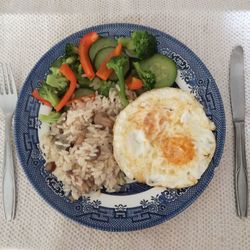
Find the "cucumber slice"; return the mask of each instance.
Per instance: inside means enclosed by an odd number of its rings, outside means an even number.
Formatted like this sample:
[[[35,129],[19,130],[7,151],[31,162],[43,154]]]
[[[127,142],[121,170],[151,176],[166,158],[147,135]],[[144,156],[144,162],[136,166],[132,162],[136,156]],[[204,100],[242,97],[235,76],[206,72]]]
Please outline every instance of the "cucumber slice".
[[[76,75],[78,84],[80,85],[78,86],[85,88],[83,87],[88,87],[89,86],[91,82],[88,78],[79,76],[80,75]]]
[[[93,90],[85,88],[80,88],[76,90],[74,94],[74,98],[79,98],[84,96],[88,96],[88,95],[96,93],[93,91]]]
[[[175,81],[177,74],[177,68],[175,62],[169,58],[163,55],[159,54],[156,54],[151,57],[147,59],[140,62],[142,69],[151,71],[155,74],[156,80],[155,88],[169,87],[173,85]]]
[[[97,71],[100,67],[103,62],[107,57],[114,49],[113,47],[107,47],[109,48],[104,48],[97,53],[94,60],[94,66],[96,70]]]
[[[97,71],[103,62],[107,57],[114,49],[115,48],[110,47],[109,48],[105,48],[99,51],[96,56],[94,62],[94,66],[96,70]],[[109,80],[115,81],[118,80],[116,75],[114,72],[110,75]],[[130,67],[129,63],[124,66],[124,75],[126,75],[129,70]],[[122,54],[126,56],[126,54],[124,53]]]
[[[99,51],[105,48],[110,47],[116,47],[117,45],[117,41],[113,39],[109,38],[101,38],[99,39],[90,47],[89,54],[91,61],[93,62],[95,57]]]

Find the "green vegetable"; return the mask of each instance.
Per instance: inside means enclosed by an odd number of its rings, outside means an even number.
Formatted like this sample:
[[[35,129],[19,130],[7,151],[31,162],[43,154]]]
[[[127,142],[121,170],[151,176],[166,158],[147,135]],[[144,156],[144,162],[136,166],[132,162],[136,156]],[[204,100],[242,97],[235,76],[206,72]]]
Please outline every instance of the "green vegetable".
[[[168,87],[172,86],[175,81],[177,74],[177,68],[175,62],[171,59],[163,55],[159,54],[154,54],[153,56],[147,59],[140,62],[141,68],[144,70],[153,72],[155,76],[155,83],[154,88]]]
[[[71,60],[72,62],[72,58],[59,57],[58,59],[53,62],[50,68],[50,73],[47,75],[46,80],[46,84],[54,88],[54,93],[59,96],[63,94],[66,90],[68,86],[68,80],[60,73],[60,69],[59,69],[64,62],[65,64],[67,60],[69,61]]]
[[[134,62],[133,64],[137,73],[139,77],[143,82],[143,89],[145,90],[149,90],[153,88],[155,84],[155,77],[154,73],[151,73],[153,72],[147,70],[143,70],[139,62]]]
[[[70,65],[76,62],[77,58],[72,56],[73,57],[70,57],[66,58],[65,63]],[[78,65],[77,64],[77,66],[78,66]]]
[[[68,57],[65,62],[66,63],[68,64],[75,74],[79,74],[79,75],[83,74],[83,71],[78,57]]]
[[[110,81],[102,81],[98,89],[97,88],[98,93],[102,95],[107,97],[109,96],[109,92],[112,87],[114,87],[114,82]]]
[[[84,72],[82,68],[82,66],[79,60],[77,58],[77,61],[73,62],[74,63],[70,65],[70,66],[74,73],[77,79],[77,83],[82,87],[86,87],[89,86],[90,82],[91,82],[87,77],[83,77]]]
[[[58,104],[60,100],[56,93],[55,94],[55,89],[50,86],[46,84],[42,84],[40,88],[39,89],[39,95],[46,100],[50,102],[53,107],[57,106],[57,104]]]
[[[147,32],[148,31],[138,31],[140,30],[132,32],[131,37],[123,38],[119,38],[118,41],[122,43],[123,47],[125,47],[129,52],[132,56],[137,57],[141,59],[144,59],[149,57],[153,55],[157,50],[157,42],[155,37]]]
[[[87,88],[79,88],[75,91],[74,96],[74,98],[79,98],[81,97],[90,95],[96,93],[92,90]]]
[[[113,39],[109,38],[101,38],[97,40],[90,48],[89,52],[89,56],[92,62],[93,62],[95,57],[99,51],[103,49],[109,47],[113,47],[114,49],[117,45],[117,41]]]
[[[61,57],[57,58],[52,64],[50,69],[51,71],[51,68],[58,68],[59,69],[62,64],[65,63],[66,58],[64,57]]]
[[[75,45],[71,43],[67,43],[65,47],[65,53],[66,57],[70,57],[75,56],[77,55],[78,57],[78,49]]]
[[[115,48],[110,47],[106,47],[106,48],[100,50],[96,55],[94,62],[95,69],[98,70],[103,62],[114,49]],[[126,75],[129,70],[130,66],[129,61],[128,59],[127,62],[124,66],[124,75]],[[109,76],[109,80],[113,81],[117,81],[118,79],[115,73],[113,73]],[[124,56],[126,56],[125,53]]]
[[[60,72],[59,67],[50,67],[50,70],[51,74],[56,75],[60,75]]]
[[[76,76],[77,74],[80,78],[80,75],[82,78],[83,70],[81,70],[79,64],[80,66],[80,61],[75,61],[74,63],[70,64],[70,67],[75,74]]]
[[[77,81],[81,88],[82,87],[88,87],[89,86],[91,82],[87,77],[83,77],[79,75],[76,74]]]
[[[109,69],[113,69],[117,76],[118,77],[119,93],[120,100],[122,104],[124,107],[128,105],[128,103],[129,103],[125,92],[125,88],[124,71],[124,64],[125,66],[128,62],[128,58],[126,56],[122,55],[123,56],[119,56],[111,58],[109,62],[108,61],[107,66]]]
[[[62,64],[67,63],[80,79],[80,72],[82,75],[81,69],[79,69],[80,61],[79,63],[78,48],[73,44],[66,44],[65,49],[65,56],[60,57],[55,60],[52,64],[50,68],[50,73],[47,75],[45,83],[46,81],[45,87],[41,91],[46,98],[43,99],[49,100],[48,99],[48,98],[53,100],[52,106],[57,106],[53,105],[58,101],[59,97],[63,95],[67,89],[69,81],[60,73],[60,68]],[[40,94],[40,89],[39,92]]]
[[[80,63],[78,51],[78,46],[77,48],[74,44],[68,43],[65,47],[65,62],[63,63],[67,63],[75,74],[77,78],[78,75],[79,79],[83,73],[83,71]]]
[[[43,122],[52,123],[50,124],[57,122],[61,115],[62,114],[57,112],[51,111],[48,115],[40,114],[38,118],[38,119]]]
[[[98,52],[95,57],[94,62],[94,67],[96,71],[100,68],[101,65],[105,60],[108,56],[114,49],[113,47],[108,47],[104,48],[98,51]]]
[[[48,74],[46,80],[46,84],[54,88],[55,88],[56,93],[55,91],[55,93],[59,94],[65,92],[66,89],[68,85],[68,81],[65,77],[60,74]]]
[[[82,75],[84,73],[81,63],[80,65],[80,61],[77,69],[77,73],[80,75]]]

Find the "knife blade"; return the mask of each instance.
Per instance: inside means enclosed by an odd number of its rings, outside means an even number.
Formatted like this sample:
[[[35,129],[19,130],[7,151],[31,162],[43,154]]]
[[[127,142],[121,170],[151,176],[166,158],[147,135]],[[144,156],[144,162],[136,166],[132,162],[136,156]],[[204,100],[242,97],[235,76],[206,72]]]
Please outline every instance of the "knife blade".
[[[244,54],[242,46],[238,46],[233,49],[230,59],[230,66],[229,81],[231,101],[232,114],[235,133],[235,167],[234,174],[236,205],[237,215],[240,217],[247,217],[248,203],[248,188],[247,169],[245,149],[245,95],[244,72]]]

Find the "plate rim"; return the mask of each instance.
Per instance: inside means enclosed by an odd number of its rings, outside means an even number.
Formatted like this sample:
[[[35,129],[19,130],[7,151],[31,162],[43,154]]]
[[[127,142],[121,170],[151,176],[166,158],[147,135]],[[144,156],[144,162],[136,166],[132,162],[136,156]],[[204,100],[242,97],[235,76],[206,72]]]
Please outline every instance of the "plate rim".
[[[124,23],[121,22],[117,23],[108,23],[97,25],[92,26],[85,28],[73,33],[62,39],[57,42],[52,46],[45,52],[31,69],[24,82],[20,90],[19,95],[24,92],[25,88],[31,77],[34,73],[43,60],[47,57],[51,50],[56,49],[57,46],[60,46],[72,37],[80,33],[86,33],[92,31],[96,29],[112,28],[116,28],[123,27],[127,29],[129,28],[135,29],[139,28],[150,31],[154,33],[159,33],[162,35],[167,36],[173,41],[182,47],[187,53],[191,54],[194,59],[199,65],[203,67],[205,73],[210,76],[214,83],[213,87],[215,88],[218,93],[217,99],[220,103],[221,107],[221,112],[222,122],[221,129],[222,133],[220,145],[220,150],[217,156],[217,162],[215,163],[213,168],[208,169],[211,173],[203,184],[193,195],[192,198],[183,203],[181,207],[177,209],[170,213],[167,217],[163,216],[156,220],[152,221],[148,221],[141,225],[136,224],[131,227],[125,226],[126,227],[121,226],[119,229],[111,227],[106,227],[101,225],[91,224],[87,222],[83,222],[76,220],[72,217],[65,213],[63,209],[55,203],[49,197],[45,196],[42,192],[34,183],[34,181],[31,177],[26,167],[26,164],[22,158],[21,153],[21,147],[18,141],[18,125],[19,121],[16,115],[14,117],[14,138],[16,147],[17,157],[21,166],[24,171],[26,176],[33,187],[42,199],[67,219],[88,227],[100,230],[112,232],[122,232],[135,231],[144,229],[158,225],[171,219],[185,210],[193,203],[197,200],[197,199],[204,191],[213,178],[215,169],[218,167],[224,150],[226,131],[226,122],[224,104],[218,87],[213,77],[209,71],[207,67],[197,55],[183,43],[167,33],[152,27],[135,23]],[[20,100],[20,98],[18,98],[16,109],[17,111]]]

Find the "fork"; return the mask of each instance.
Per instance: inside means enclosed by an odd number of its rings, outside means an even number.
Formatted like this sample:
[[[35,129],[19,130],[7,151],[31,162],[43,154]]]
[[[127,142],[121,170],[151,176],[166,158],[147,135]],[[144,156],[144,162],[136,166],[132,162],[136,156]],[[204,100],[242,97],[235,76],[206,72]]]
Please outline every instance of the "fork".
[[[15,215],[15,178],[14,169],[13,154],[11,136],[12,138],[12,121],[13,115],[17,101],[17,93],[14,79],[11,68],[10,64],[0,64],[0,76],[1,74],[0,82],[0,109],[3,111],[5,124],[5,145],[3,167],[3,184],[2,188],[3,200],[3,204],[5,219],[9,221],[13,220]]]

